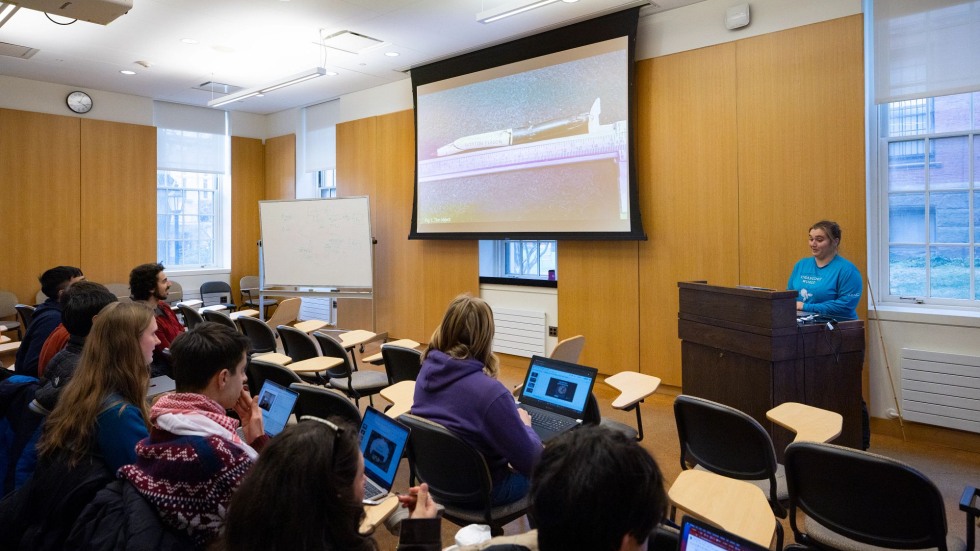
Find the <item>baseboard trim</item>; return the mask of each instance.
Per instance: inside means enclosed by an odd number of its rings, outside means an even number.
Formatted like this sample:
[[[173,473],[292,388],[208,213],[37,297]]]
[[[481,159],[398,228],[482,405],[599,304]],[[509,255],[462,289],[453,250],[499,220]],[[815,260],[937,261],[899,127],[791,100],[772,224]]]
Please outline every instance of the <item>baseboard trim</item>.
[[[974,453],[980,453],[980,434],[906,421],[904,421],[905,439],[909,442],[942,446]],[[877,434],[903,439],[902,428],[897,419],[885,419],[871,417],[872,439]]]

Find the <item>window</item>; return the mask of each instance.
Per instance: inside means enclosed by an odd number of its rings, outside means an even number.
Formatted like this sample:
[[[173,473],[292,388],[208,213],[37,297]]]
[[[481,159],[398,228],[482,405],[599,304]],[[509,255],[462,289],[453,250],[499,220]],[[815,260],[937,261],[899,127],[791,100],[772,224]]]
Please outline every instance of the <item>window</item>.
[[[215,255],[216,236],[220,234],[218,223],[220,219],[217,207],[222,175],[166,170],[159,170],[157,178],[157,258],[167,267],[210,267],[218,265]]]
[[[319,170],[313,172],[314,184],[316,193],[314,197],[323,198],[332,198],[337,196],[335,170],[331,169]]]
[[[887,297],[891,299],[954,305],[974,305],[980,286],[980,240],[976,234],[980,222],[980,201],[977,196],[980,171],[980,146],[975,140],[980,133],[980,93],[968,93],[941,97],[891,102],[879,107],[882,146],[879,151],[882,180],[882,218],[887,221],[887,250],[882,252],[887,274]]]
[[[496,241],[480,241],[480,276],[487,277],[531,279],[546,280],[554,278],[557,267],[557,240],[496,240]]]
[[[227,112],[218,110],[154,101],[154,123],[157,128],[157,259],[171,271],[210,269],[227,269],[230,265],[230,249],[223,244],[230,242],[230,179],[228,175],[230,162]]]

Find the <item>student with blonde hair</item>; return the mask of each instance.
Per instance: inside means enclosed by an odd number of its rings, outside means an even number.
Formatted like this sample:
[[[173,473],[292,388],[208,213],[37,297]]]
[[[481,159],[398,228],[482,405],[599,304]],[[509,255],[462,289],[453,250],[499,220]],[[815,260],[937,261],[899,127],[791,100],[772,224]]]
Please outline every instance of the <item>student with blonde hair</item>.
[[[493,482],[492,501],[494,505],[513,503],[528,493],[529,477],[542,452],[541,440],[530,426],[530,416],[523,410],[518,409],[510,391],[496,379],[499,368],[497,358],[492,352],[492,343],[495,331],[492,310],[482,299],[465,294],[457,297],[451,302],[440,325],[433,334],[424,356],[421,370],[417,380],[412,413],[441,424],[479,450],[487,461]]]

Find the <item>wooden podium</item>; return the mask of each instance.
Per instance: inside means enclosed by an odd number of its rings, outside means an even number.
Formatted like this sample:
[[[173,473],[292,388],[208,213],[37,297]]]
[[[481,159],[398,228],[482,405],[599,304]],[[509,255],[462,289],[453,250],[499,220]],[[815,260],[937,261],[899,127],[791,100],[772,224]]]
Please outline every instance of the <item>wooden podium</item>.
[[[767,420],[766,411],[785,402],[798,402],[833,411],[843,415],[842,433],[833,443],[855,448],[861,447],[862,371],[865,341],[863,320],[840,322],[832,329],[825,323],[798,323],[796,317],[796,292],[714,286],[701,282],[679,282],[678,336],[682,341],[682,389],[684,393],[722,403],[743,411],[758,421],[772,436],[778,458],[781,462],[785,448],[793,439],[792,433]]]

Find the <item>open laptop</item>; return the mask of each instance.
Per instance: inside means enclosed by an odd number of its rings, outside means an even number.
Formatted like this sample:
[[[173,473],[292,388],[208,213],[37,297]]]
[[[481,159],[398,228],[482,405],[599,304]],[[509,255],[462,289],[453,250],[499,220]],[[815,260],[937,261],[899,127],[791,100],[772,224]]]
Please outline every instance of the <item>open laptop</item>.
[[[266,435],[273,437],[281,432],[285,427],[298,399],[299,393],[267,379],[264,383],[259,393],[255,398],[262,413],[264,431]]]
[[[410,431],[409,427],[400,422],[385,415],[373,407],[368,405],[359,429],[360,448],[364,459],[364,504],[378,504],[389,494],[408,440]]]
[[[583,423],[585,409],[597,375],[597,369],[554,359],[533,356],[524,382],[517,399],[518,406],[531,414],[532,427],[544,442]]]
[[[724,530],[688,516],[683,516],[678,543],[678,551],[768,551],[768,548],[752,542]]]
[[[149,384],[147,395],[147,399],[151,399],[161,394],[174,391],[176,387],[175,380],[170,377],[165,375],[151,378]]]

